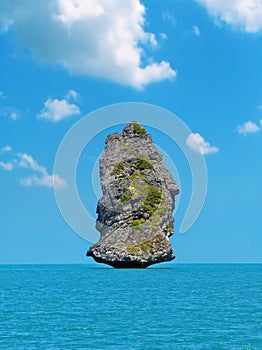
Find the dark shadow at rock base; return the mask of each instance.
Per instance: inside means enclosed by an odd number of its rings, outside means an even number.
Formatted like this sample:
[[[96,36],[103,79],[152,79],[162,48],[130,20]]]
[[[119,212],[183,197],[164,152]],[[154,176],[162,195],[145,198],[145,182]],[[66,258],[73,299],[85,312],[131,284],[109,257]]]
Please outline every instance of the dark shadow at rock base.
[[[113,267],[114,268],[120,269],[131,268],[137,269],[146,268],[152,265],[162,262],[167,261],[165,262],[171,261],[175,259],[175,257],[173,254],[167,257],[166,260],[156,261],[145,261],[147,262],[137,260],[129,261],[131,260],[121,261],[107,261],[92,254],[92,251],[88,251],[86,255],[92,257],[96,262],[105,264]]]

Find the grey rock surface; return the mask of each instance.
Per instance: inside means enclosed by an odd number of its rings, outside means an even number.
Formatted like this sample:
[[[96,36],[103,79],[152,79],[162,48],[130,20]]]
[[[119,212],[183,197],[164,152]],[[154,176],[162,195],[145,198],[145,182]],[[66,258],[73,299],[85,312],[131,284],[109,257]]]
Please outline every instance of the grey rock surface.
[[[88,249],[87,256],[93,257],[95,261],[119,268],[129,268],[146,267],[153,264],[171,260],[175,258],[169,238],[173,234],[174,226],[173,212],[175,203],[175,197],[179,192],[178,186],[171,175],[162,163],[162,155],[156,148],[150,135],[136,122],[132,122],[124,128],[123,133],[113,133],[106,138],[106,146],[100,160],[100,178],[103,195],[98,203],[96,228],[100,233],[100,240]]]

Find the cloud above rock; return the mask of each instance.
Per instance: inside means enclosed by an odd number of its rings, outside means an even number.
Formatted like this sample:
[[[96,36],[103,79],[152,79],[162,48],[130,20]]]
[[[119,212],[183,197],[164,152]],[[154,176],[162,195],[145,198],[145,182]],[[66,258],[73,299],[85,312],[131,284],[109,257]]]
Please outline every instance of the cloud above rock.
[[[7,32],[11,29],[17,39],[27,48],[38,62],[61,65],[72,73],[96,77],[140,89],[151,83],[175,77],[176,73],[169,63],[164,60],[156,63],[149,53],[158,45],[154,34],[145,30],[145,6],[138,0],[116,0],[112,1],[104,0],[55,0],[51,1],[41,0],[0,0],[0,27],[2,32]]]
[[[76,91],[72,90],[70,90],[64,99],[47,99],[41,111],[37,116],[40,119],[45,119],[50,120],[54,122],[57,122],[67,118],[71,116],[79,115],[81,113],[80,109],[75,103],[71,102],[79,99],[79,95]]]
[[[219,151],[218,147],[214,146],[210,146],[212,145],[204,139],[199,133],[191,133],[188,137],[186,141],[187,145],[193,150],[201,154],[205,155],[209,154],[216,153]]]

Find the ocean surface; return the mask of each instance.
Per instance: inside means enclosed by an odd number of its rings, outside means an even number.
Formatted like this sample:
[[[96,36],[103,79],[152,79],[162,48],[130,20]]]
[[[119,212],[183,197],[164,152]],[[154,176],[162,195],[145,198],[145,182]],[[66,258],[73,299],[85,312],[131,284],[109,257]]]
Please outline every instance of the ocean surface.
[[[206,350],[225,349],[262,350],[262,265],[226,264],[172,264],[154,266],[147,269],[132,269],[122,270],[93,265],[0,265],[0,350],[46,350],[129,349],[179,349]]]

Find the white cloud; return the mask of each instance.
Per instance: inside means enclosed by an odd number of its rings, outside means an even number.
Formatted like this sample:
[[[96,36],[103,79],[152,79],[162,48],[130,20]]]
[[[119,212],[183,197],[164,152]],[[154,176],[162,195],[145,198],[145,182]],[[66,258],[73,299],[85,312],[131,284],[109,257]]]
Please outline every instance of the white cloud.
[[[89,1],[81,0],[74,1],[62,0],[57,0],[59,14],[57,14],[57,18],[69,26],[75,23],[88,18],[94,18],[102,16],[100,15],[105,15],[105,11],[102,5],[99,1],[93,0],[87,0]]]
[[[9,171],[13,170],[14,165],[12,163],[8,162],[4,163],[6,162],[1,162],[0,160],[0,168],[2,168],[4,170]]]
[[[262,31],[262,0],[194,0],[205,6],[210,15],[214,17],[216,21],[219,20],[249,33],[254,33]]]
[[[49,188],[54,187],[57,189],[61,189],[67,186],[66,180],[58,176],[57,174],[48,174],[47,171],[46,167],[40,165],[34,160],[32,156],[25,153],[21,153],[17,156],[21,159],[16,163],[19,167],[31,169],[41,174],[39,175],[34,174],[21,180],[20,181],[21,185],[28,187],[32,186],[36,186],[49,187]]]
[[[239,125],[237,126],[237,130],[239,134],[245,134],[243,135],[258,133],[256,132],[260,131],[260,127],[258,125],[251,121],[249,121],[241,125]]]
[[[7,162],[0,162],[0,167],[4,170],[9,171],[13,170],[16,165],[16,168],[20,168],[27,169],[36,173],[20,180],[20,184],[27,187],[34,186],[40,186],[49,188],[54,187],[59,190],[64,188],[68,185],[65,179],[60,177],[58,174],[48,174],[46,167],[39,165],[37,161],[30,155],[25,153],[17,153],[16,155],[17,159]],[[0,152],[8,152],[13,149],[9,146],[0,149]]]
[[[2,30],[6,31],[12,27],[13,32],[16,36],[31,52],[36,61],[61,65],[74,74],[79,74],[97,77],[140,89],[148,84],[166,79],[175,77],[176,73],[167,61],[155,62],[150,55],[150,48],[157,45],[155,34],[145,31],[145,7],[140,0],[116,0],[112,1],[106,0],[66,0],[38,1],[36,7],[35,0],[0,0],[0,22],[2,26]]]
[[[18,114],[15,112],[13,112],[9,115],[10,119],[15,120],[19,119],[18,118]]]
[[[170,23],[174,26],[177,26],[177,22],[175,18],[172,14],[168,12],[164,12],[162,16],[163,20]]]
[[[40,175],[38,175],[34,174],[21,180],[20,181],[21,185],[28,187],[32,186],[36,186],[49,187],[49,188],[54,187],[57,189],[61,189],[65,187],[66,187],[67,184],[65,179],[61,178],[59,175],[55,174],[48,174],[46,167],[39,165],[37,161],[34,160],[32,156],[25,153],[20,153],[16,155],[20,158],[19,159],[16,163],[19,167],[24,168],[30,169],[38,173],[40,173]]]
[[[188,137],[186,141],[187,145],[192,149],[195,151],[204,155],[207,154],[216,153],[219,151],[218,147],[214,146],[211,146],[209,142],[205,141],[205,139],[198,133],[191,133]]]
[[[0,100],[2,100],[6,99],[6,97],[3,91],[0,91]]]
[[[46,169],[45,167],[40,165],[35,161],[31,155],[24,153],[18,153],[17,155],[19,159],[16,163],[19,167],[24,168],[30,169],[43,174],[46,174]]]
[[[161,39],[166,40],[168,39],[168,37],[166,33],[162,32],[159,34],[159,35]]]
[[[54,187],[57,189],[62,189],[66,187],[67,185],[66,181],[62,178],[55,174],[53,175],[45,174],[41,176],[39,176],[33,175],[24,179],[20,180],[21,185],[26,186],[24,187],[38,186],[51,188]]]
[[[193,25],[193,31],[196,36],[200,36],[201,32],[200,34],[200,30],[199,27],[195,25],[194,27]]]
[[[78,102],[80,99],[80,95],[74,90],[69,90],[66,95],[66,100],[69,101],[74,101]]]
[[[19,112],[15,109],[11,107],[5,107],[0,110],[0,115],[6,118],[12,119],[13,120],[17,120],[19,116]]]
[[[0,168],[2,168],[4,170],[9,171],[13,170],[14,166],[14,165],[11,161],[5,162],[0,161]],[[7,146],[0,148],[0,153],[7,153],[12,151],[12,146],[11,148],[8,144]]]
[[[12,147],[8,145],[0,149],[0,152],[8,152],[12,151]]]
[[[42,110],[37,116],[38,118],[43,119],[48,119],[52,121],[57,122],[64,119],[69,117],[72,116],[80,114],[81,112],[79,108],[76,104],[68,102],[66,99],[61,100],[55,99],[49,99],[44,103],[44,107]]]

